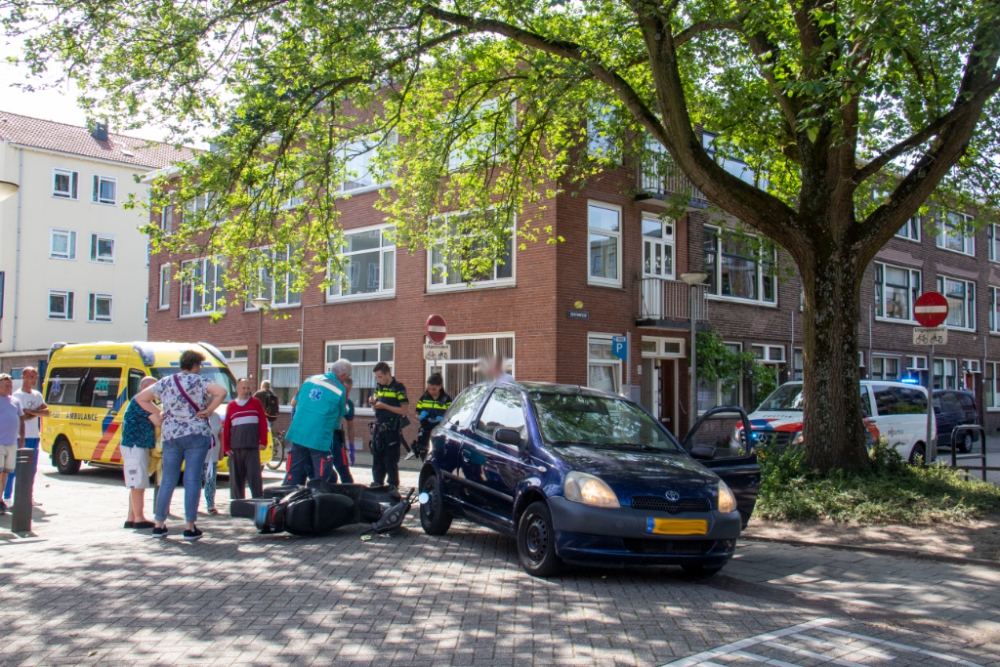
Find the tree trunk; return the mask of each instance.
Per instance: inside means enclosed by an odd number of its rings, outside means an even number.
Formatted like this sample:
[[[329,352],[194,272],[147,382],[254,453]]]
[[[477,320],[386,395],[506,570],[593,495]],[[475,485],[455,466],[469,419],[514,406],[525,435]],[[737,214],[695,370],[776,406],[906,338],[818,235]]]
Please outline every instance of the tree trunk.
[[[868,464],[859,390],[858,318],[860,303],[860,286],[865,267],[860,265],[856,253],[849,248],[838,247],[829,252],[814,252],[799,266],[805,295],[804,314],[804,416],[803,433],[807,463],[822,472],[834,469],[857,469]]]

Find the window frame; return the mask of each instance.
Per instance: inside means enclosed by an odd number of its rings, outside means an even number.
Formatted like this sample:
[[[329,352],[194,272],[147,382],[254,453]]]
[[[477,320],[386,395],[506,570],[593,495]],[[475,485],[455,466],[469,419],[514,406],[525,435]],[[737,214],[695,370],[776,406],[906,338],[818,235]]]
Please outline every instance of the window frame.
[[[87,319],[88,323],[113,323],[114,319],[114,300],[113,295],[105,293],[100,293],[88,292],[88,314]],[[97,314],[97,300],[107,300],[109,313],[106,319],[99,318]]]
[[[395,298],[397,277],[396,268],[396,262],[398,255],[398,249],[393,239],[390,245],[382,245],[387,242],[387,232],[394,229],[392,225],[381,224],[343,231],[345,238],[350,235],[376,231],[380,231],[379,247],[375,248],[338,253],[340,257],[345,257],[368,253],[379,252],[379,288],[373,292],[343,295],[343,278],[339,278],[327,287],[325,293],[327,303],[334,303],[359,300]],[[392,264],[393,286],[389,289],[384,288],[386,270],[386,261],[385,254],[392,253]],[[332,293],[335,287],[342,293],[339,294]]]
[[[50,228],[50,241],[49,258],[64,261],[76,261],[77,257],[77,250],[78,234],[76,230],[63,229],[57,228]],[[63,257],[56,254],[53,246],[56,235],[65,235],[67,238],[67,256]]]
[[[985,378],[985,387],[983,399],[984,407],[987,412],[1000,412],[1000,361],[987,361],[984,368]]]
[[[505,371],[513,376],[515,374],[517,347],[516,334],[512,331],[485,334],[448,335],[445,345],[459,341],[476,340],[492,340],[493,354],[497,353],[498,343],[501,339],[510,339],[510,356],[505,358]],[[475,378],[466,387],[458,388],[449,385],[448,376],[448,365],[479,365],[482,359],[454,358],[449,360],[425,361],[425,374],[428,375],[433,372],[440,372],[445,382],[444,388],[451,396],[456,397],[466,388],[480,382],[484,381],[483,377]]]
[[[976,281],[962,278],[955,278],[945,275],[938,275],[936,281],[938,292],[945,296],[946,300],[949,300],[949,310],[948,317],[942,325],[949,329],[963,331],[976,331],[977,327],[977,286]],[[948,324],[948,320],[951,316],[951,305],[947,290],[947,281],[964,284],[965,293],[963,298],[966,326]]]
[[[733,231],[717,225],[703,224],[703,234],[706,229],[714,230],[715,247],[711,254],[715,257],[714,266],[715,275],[704,266],[704,259],[709,253],[704,250],[704,239],[702,244],[703,250],[703,268],[710,276],[711,282],[706,282],[706,299],[724,301],[778,308],[778,288],[775,276],[770,276],[773,300],[766,300],[764,296],[765,280],[765,263],[762,257],[754,260],[757,266],[757,292],[759,297],[755,299],[745,297],[721,294],[722,274],[722,258],[724,254],[722,248],[723,234],[733,234]],[[777,264],[777,250],[769,263],[773,266]],[[717,294],[710,291],[714,283]],[[742,255],[737,255],[746,259],[753,259]],[[749,235],[755,237],[758,235]]]
[[[612,354],[614,337],[623,334],[612,334],[588,332],[586,343],[587,377],[587,387],[599,390],[608,391],[602,387],[594,386],[591,381],[591,371],[592,367],[612,368],[612,393],[621,394],[623,386],[623,362]],[[596,357],[591,355],[591,345],[608,345],[611,356],[607,357]]]
[[[787,361],[785,357],[786,351],[784,345],[777,345],[762,343],[751,344],[751,353],[753,353],[757,362],[766,365],[784,365]],[[780,351],[780,355],[776,356],[772,353],[776,350]],[[758,349],[763,353],[760,357],[756,356]]]
[[[79,198],[79,172],[74,170],[59,168],[53,168],[51,197],[58,199],[77,201]],[[56,178],[61,175],[64,176],[69,176],[69,190],[63,195],[60,191],[56,189]]]
[[[165,263],[160,265],[159,270],[158,310],[169,310],[170,306],[171,278],[170,273],[171,263]]]
[[[275,281],[273,277],[268,278],[263,273],[268,270],[262,266],[259,271],[260,280],[270,292],[270,308],[275,309],[297,308],[301,306],[302,293],[293,292],[291,288],[291,272],[287,272],[284,277],[284,301],[276,301]],[[244,307],[245,312],[257,312],[258,310],[252,303],[253,297],[248,297]],[[267,246],[253,249],[256,251],[269,254],[273,262],[274,246]],[[292,254],[292,245],[286,244],[286,258]],[[291,295],[297,295],[298,301],[288,301]],[[265,297],[265,291],[257,293],[257,297]],[[270,280],[270,288],[266,287],[266,282]]]
[[[923,291],[923,279],[922,270],[910,267],[882,262],[873,262],[873,278],[874,290],[873,294],[874,308],[874,317],[877,322],[898,323],[916,326],[917,322],[914,318],[914,303]],[[885,267],[887,267],[906,272],[908,280],[907,291],[908,301],[906,318],[897,318],[885,315]],[[881,283],[879,280],[881,271]],[[897,285],[892,288],[898,289]]]
[[[49,305],[47,311],[47,319],[55,321],[75,321],[75,290],[56,290],[50,289],[48,292]],[[65,317],[53,317],[51,307],[51,299],[54,295],[64,297],[64,301],[65,307],[63,311]]]
[[[665,280],[674,280],[676,273],[676,220],[667,221],[652,213],[642,212],[640,222],[640,234],[642,246],[642,278],[657,278]],[[651,250],[656,246],[661,246],[664,252],[669,248],[670,254],[670,271],[659,275],[647,271],[647,243]],[[647,238],[643,232],[642,227],[647,222],[658,222],[661,226],[661,236],[659,240],[653,237]],[[666,234],[666,229],[669,225],[671,229],[668,240]]]
[[[988,329],[991,334],[1000,334],[1000,287],[989,285],[988,290],[989,305],[988,310]]]
[[[325,372],[332,372],[332,365],[338,359],[343,357],[344,348],[357,350],[366,349],[374,349],[376,353],[376,361],[351,362],[354,367],[373,367],[383,360],[390,366],[390,373],[394,374],[395,368],[395,362],[396,342],[394,338],[378,338],[376,339],[337,340],[329,340],[324,343]],[[358,399],[355,403],[355,414],[363,416],[374,416],[374,410],[362,398],[361,390],[374,388],[356,386],[352,388],[352,392],[357,389]],[[393,350],[392,359],[383,358],[383,349],[384,345],[392,345]],[[330,355],[332,347],[337,347],[337,355]],[[337,357],[331,360],[331,356]]]
[[[302,370],[302,353],[299,343],[295,343],[282,343],[261,345],[261,350],[268,351],[268,362],[264,361],[263,357],[259,360],[260,372],[260,381],[270,381],[273,389],[295,389],[289,393],[288,402],[282,404],[280,397],[283,392],[275,391],[274,393],[279,396],[279,412],[291,412],[290,402],[297,394],[298,389],[303,381]],[[275,387],[273,380],[273,370],[280,368],[292,368],[296,369],[297,378],[296,387]],[[273,357],[273,351],[277,349],[295,349],[298,355],[298,361],[293,364],[285,362],[277,363],[270,361]]]
[[[897,233],[893,236],[896,238],[917,243],[921,243],[921,221],[920,217],[915,215],[907,220]],[[904,229],[907,230],[907,234],[903,234]],[[915,232],[916,238],[912,237]]]
[[[709,410],[715,407],[726,405],[730,405],[730,403],[723,402],[723,387],[722,380],[720,379],[715,382],[714,389],[714,405],[708,408],[702,409],[700,405],[700,399],[696,412],[699,417]],[[741,373],[740,379],[736,383],[735,387],[729,390],[735,389],[738,398],[736,405],[742,406],[744,399],[744,383],[745,375]],[[723,341],[724,345],[731,350],[742,353],[744,345],[740,342]],[[699,385],[704,381],[701,377],[698,382]],[[699,386],[698,391],[703,388]]]
[[[100,264],[115,264],[116,260],[116,252],[117,248],[116,235],[99,232],[92,232],[90,235],[90,262]],[[110,241],[112,249],[110,259],[102,259],[99,250],[101,241]]]
[[[963,249],[960,250],[948,247],[947,242],[948,237],[947,228],[952,216],[956,216],[964,226],[970,224],[975,218],[968,214],[951,211],[948,211],[938,215],[938,232],[936,240],[936,246],[937,248],[958,254],[974,257],[976,257],[975,230],[967,230],[962,232],[962,237]]]
[[[341,146],[338,150],[340,157],[344,162],[344,168],[343,181],[337,183],[333,189],[337,193],[343,195],[354,195],[383,189],[391,185],[391,179],[378,183],[351,188],[346,188],[347,182],[353,182],[346,172],[349,168],[348,152],[353,145],[364,144],[365,139],[375,135],[365,135],[367,136],[356,139]],[[368,156],[365,163],[365,176],[372,176],[371,169],[372,158],[382,142],[377,142],[375,146],[354,155],[354,159],[364,156]],[[393,131],[384,144],[388,146],[395,146],[398,140],[397,133]],[[358,174],[359,179],[362,174]]]
[[[872,353],[870,360],[870,366],[868,376],[870,380],[899,382],[903,376],[901,372],[903,364],[903,360],[900,355],[882,354]],[[888,377],[887,372],[888,362],[894,362],[896,366],[894,377]],[[876,377],[876,366],[881,369]]]
[[[434,283],[434,268],[440,264],[434,262],[434,253],[443,241],[434,244],[426,248],[427,263],[426,288],[428,293],[435,293],[462,290],[470,288],[495,288],[515,286],[517,277],[516,266],[517,262],[516,221],[516,216],[510,227],[510,246],[511,250],[510,261],[511,277],[497,277],[500,264],[496,259],[493,263],[493,272],[494,278],[485,280],[469,281],[454,283]],[[446,230],[448,226],[448,218],[468,214],[473,211],[454,211],[441,214],[437,219],[443,222]],[[442,256],[446,264],[447,260],[442,250]]]
[[[961,367],[958,358],[948,357],[935,357],[932,372],[933,390],[959,390],[960,371]],[[942,374],[938,375],[936,371],[939,364],[942,369]],[[949,378],[954,381],[952,385],[948,386],[947,381]],[[938,387],[937,380],[940,376],[942,385]],[[948,376],[949,365],[953,374]]]
[[[224,282],[220,285],[220,279],[224,278],[225,262],[220,256],[214,256],[185,260],[180,263],[181,271],[179,309],[178,318],[205,317],[217,312],[222,313],[226,312],[225,306],[219,307],[217,294],[221,293],[225,299],[225,289]],[[211,303],[211,309],[204,308],[208,295],[196,290],[198,286],[193,284],[193,277],[185,277],[186,265],[201,263],[202,284],[204,284],[207,268],[210,262],[215,274],[215,286],[211,300],[206,303]],[[190,312],[184,313],[185,287],[191,282],[191,297]],[[202,300],[202,308],[196,311],[194,307],[195,301],[195,294],[199,295]]]
[[[596,200],[590,199],[587,202],[587,252],[586,261],[587,281],[588,285],[607,287],[622,287],[623,263],[622,251],[623,245],[622,240],[624,225],[624,212],[621,206]],[[590,238],[592,234],[613,238],[616,244],[616,278],[597,277],[593,275],[593,268],[592,264]],[[615,212],[618,217],[618,231],[613,231],[591,226],[591,208],[597,208]]]
[[[115,206],[117,203],[117,178],[98,174],[94,174],[93,177],[92,203],[103,205]],[[113,184],[114,190],[114,197],[110,200],[102,198],[100,193],[101,187],[105,182]]]

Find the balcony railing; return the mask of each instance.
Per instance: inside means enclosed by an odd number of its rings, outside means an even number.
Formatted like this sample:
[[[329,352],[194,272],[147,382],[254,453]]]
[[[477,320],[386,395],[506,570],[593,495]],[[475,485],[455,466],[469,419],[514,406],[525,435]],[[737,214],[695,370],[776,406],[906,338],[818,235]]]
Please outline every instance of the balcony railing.
[[[678,196],[696,204],[707,204],[708,200],[690,181],[677,166],[663,147],[650,141],[647,146],[648,151],[640,162],[637,178],[640,192],[648,196],[659,198]]]
[[[696,322],[708,322],[708,314],[707,285],[697,285],[693,289],[684,282],[657,278],[643,278],[641,282],[640,299],[640,320],[674,321],[679,322],[685,321],[690,322],[692,299],[690,290],[696,290],[694,306],[694,314]]]

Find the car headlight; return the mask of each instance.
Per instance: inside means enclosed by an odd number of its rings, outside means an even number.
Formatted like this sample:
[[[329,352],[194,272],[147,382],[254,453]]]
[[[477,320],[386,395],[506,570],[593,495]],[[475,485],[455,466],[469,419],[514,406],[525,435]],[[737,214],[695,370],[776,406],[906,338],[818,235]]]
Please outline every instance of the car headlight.
[[[605,482],[598,477],[585,473],[573,471],[568,474],[564,481],[564,495],[567,500],[597,507],[608,508],[619,508],[620,504],[615,494]]]
[[[731,490],[725,482],[720,480],[718,488],[718,512],[727,514],[737,510],[737,504],[735,496]]]
[[[803,442],[803,431],[799,431],[794,433],[789,443],[794,446],[801,445]]]

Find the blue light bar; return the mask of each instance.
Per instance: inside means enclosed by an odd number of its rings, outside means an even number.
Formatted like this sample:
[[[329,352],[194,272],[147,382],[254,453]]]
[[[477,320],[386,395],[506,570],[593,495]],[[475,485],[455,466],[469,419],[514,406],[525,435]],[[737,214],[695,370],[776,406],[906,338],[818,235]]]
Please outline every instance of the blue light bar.
[[[900,380],[900,382],[907,384],[914,385],[919,385],[920,383],[918,379],[914,378],[905,377]]]

